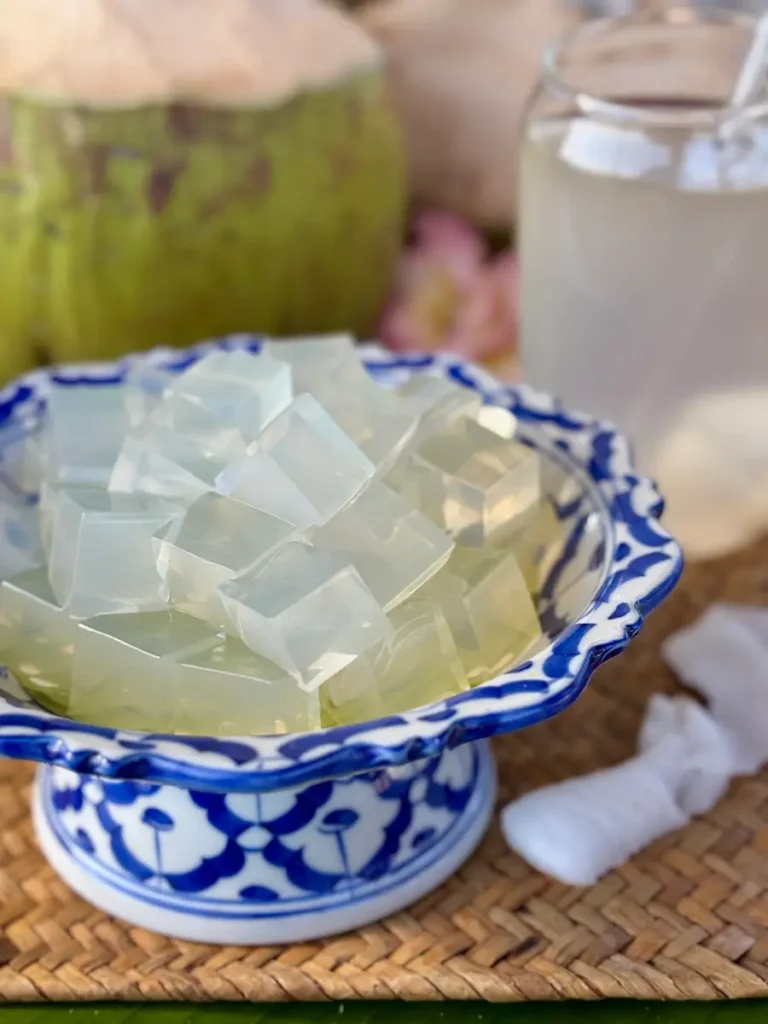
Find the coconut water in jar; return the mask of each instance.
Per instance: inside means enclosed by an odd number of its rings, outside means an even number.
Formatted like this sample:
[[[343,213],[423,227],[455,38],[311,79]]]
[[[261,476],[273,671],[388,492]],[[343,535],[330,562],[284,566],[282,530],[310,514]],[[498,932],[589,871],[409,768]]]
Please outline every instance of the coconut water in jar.
[[[768,526],[768,89],[744,109],[732,109],[729,98],[754,32],[756,20],[749,15],[682,8],[596,21],[580,29],[546,53],[543,82],[532,101],[523,135],[519,238],[522,281],[522,342],[525,379],[576,406],[616,422],[633,437],[641,467],[657,477],[668,498],[668,521],[693,556],[725,552]]]

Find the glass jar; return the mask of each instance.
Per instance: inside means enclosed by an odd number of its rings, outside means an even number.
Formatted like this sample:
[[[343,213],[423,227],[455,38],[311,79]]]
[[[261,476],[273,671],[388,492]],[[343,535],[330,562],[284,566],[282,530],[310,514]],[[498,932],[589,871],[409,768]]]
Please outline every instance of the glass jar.
[[[567,404],[618,422],[634,439],[641,467],[658,476],[669,494],[672,516],[680,523],[707,501],[719,503],[706,540],[687,540],[691,552],[709,554],[736,545],[724,535],[768,525],[768,97],[764,89],[748,107],[735,109],[728,102],[757,22],[751,14],[687,7],[589,21],[544,54],[542,80],[530,104],[523,131],[519,236],[522,288],[522,359],[527,381],[562,397]],[[703,532],[689,523],[682,533]]]

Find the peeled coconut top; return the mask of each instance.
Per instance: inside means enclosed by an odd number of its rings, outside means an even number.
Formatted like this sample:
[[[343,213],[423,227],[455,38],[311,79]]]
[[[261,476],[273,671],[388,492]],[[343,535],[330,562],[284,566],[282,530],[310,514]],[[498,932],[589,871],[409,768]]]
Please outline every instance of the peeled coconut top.
[[[347,76],[379,66],[380,54],[376,43],[343,12],[320,0],[0,0],[0,92],[30,95],[52,101],[112,107],[178,101],[217,105],[274,105],[302,91],[326,87]]]

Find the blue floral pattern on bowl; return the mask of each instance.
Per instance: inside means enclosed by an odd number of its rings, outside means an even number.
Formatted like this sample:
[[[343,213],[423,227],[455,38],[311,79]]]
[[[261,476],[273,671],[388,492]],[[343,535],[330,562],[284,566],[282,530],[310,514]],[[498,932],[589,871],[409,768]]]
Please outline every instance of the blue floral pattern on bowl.
[[[119,912],[122,900],[143,906],[123,913],[128,918],[187,938],[244,942],[298,939],[352,927],[365,922],[404,902],[402,893],[419,895],[463,861],[486,827],[494,788],[493,764],[486,744],[469,744],[436,758],[293,789],[261,794],[199,792],[140,782],[106,782],[57,768],[43,773],[37,793],[38,833],[51,860],[69,882],[98,904]]]

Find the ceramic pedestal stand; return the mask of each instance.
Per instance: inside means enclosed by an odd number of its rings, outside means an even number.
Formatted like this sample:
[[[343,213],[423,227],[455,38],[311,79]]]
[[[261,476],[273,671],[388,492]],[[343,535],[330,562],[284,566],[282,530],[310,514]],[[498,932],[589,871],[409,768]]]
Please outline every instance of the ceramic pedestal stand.
[[[152,930],[195,941],[253,944],[310,940],[360,927],[407,906],[451,876],[475,848],[490,821],[495,791],[494,764],[486,741],[448,750],[436,758],[345,778],[266,793],[213,793],[138,782],[106,782],[50,766],[39,769],[33,814],[40,843],[53,868],[76,891],[107,912]]]

